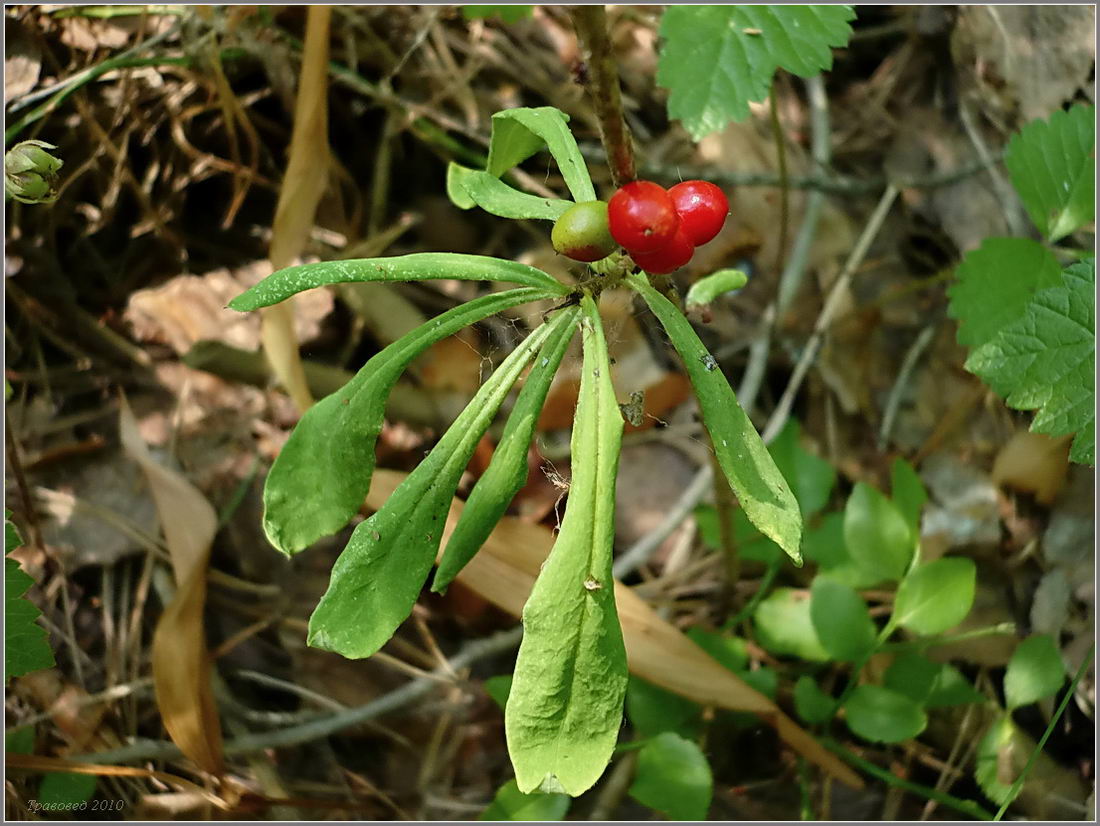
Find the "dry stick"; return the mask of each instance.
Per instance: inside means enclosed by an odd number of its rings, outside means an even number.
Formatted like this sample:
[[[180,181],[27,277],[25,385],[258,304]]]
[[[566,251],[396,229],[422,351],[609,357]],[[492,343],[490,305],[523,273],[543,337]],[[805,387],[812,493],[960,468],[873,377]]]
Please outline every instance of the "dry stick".
[[[606,11],[604,5],[574,6],[569,13],[587,59],[588,79],[587,86],[593,102],[599,122],[601,137],[610,168],[613,184],[616,189],[636,179],[636,169],[632,142],[623,114],[618,70],[608,34]]]
[[[789,217],[789,181],[785,140],[778,112],[777,95],[774,80],[769,98],[770,119],[777,152],[778,169],[780,180],[780,213],[779,242],[777,247],[775,271],[782,271],[786,251]]]
[[[842,296],[855,270],[859,267],[885,219],[898,194],[898,188],[892,182],[887,187],[850,255],[842,272],[832,287],[809,340],[775,409],[762,436],[765,442],[772,441],[786,423],[795,397],[810,366],[814,360],[821,345],[823,338],[839,307]]]
[[[883,419],[880,429],[877,446],[879,451],[885,450],[901,400],[903,392],[920,357],[931,342],[936,330],[936,325],[929,325],[923,329],[907,352],[886,402]]]

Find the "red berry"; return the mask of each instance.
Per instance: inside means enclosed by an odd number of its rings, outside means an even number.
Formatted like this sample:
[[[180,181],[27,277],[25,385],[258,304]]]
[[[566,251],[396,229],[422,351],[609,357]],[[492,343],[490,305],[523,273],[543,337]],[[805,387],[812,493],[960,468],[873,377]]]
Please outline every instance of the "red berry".
[[[616,241],[630,252],[648,253],[656,251],[672,240],[680,223],[672,199],[663,187],[648,181],[635,181],[620,188],[610,199],[608,216],[611,235]]]
[[[681,227],[666,245],[655,251],[647,253],[631,252],[631,256],[637,265],[647,272],[653,274],[665,274],[670,273],[688,263],[691,259],[695,248]]]
[[[686,235],[696,247],[708,242],[716,236],[723,226],[729,211],[728,199],[720,188],[706,181],[694,180],[680,183],[669,189],[668,193],[672,199],[683,229]]]

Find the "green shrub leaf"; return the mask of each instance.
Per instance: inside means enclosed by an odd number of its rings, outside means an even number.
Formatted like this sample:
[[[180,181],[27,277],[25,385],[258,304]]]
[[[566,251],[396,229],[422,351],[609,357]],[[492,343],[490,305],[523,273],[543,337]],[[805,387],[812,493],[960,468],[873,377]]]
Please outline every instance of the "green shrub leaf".
[[[571,803],[570,797],[559,793],[541,793],[525,794],[519,791],[516,781],[512,779],[503,785],[497,792],[492,803],[478,818],[483,821],[559,821],[565,818]]]
[[[70,811],[88,800],[95,794],[98,778],[92,774],[87,774],[50,772],[43,775],[38,792],[38,802],[48,811]]]
[[[1010,711],[1055,694],[1064,683],[1066,675],[1062,657],[1052,638],[1047,635],[1036,635],[1024,640],[1018,645],[1009,662],[1004,679],[1005,706]]]
[[[873,571],[866,571],[856,563],[847,550],[844,535],[844,512],[831,512],[823,515],[816,526],[809,529],[804,539],[803,548],[806,558],[818,563],[820,572],[825,573],[832,579],[855,588],[862,588],[874,585],[881,581],[881,577]]]
[[[1062,285],[1041,290],[1032,296],[1020,318],[1005,328],[995,337],[972,352],[965,366],[988,384],[1015,410],[1037,410],[1031,430],[1053,436],[1076,433],[1069,457],[1075,462],[1092,465],[1095,459],[1095,258],[1090,258],[1063,270]]]
[[[626,711],[631,724],[641,737],[652,737],[665,732],[672,732],[687,738],[695,737],[700,727],[702,710],[700,706],[677,694],[665,690],[631,674],[626,695]]]
[[[448,167],[447,178],[447,191],[452,202],[464,210],[477,205],[490,214],[509,219],[538,219],[555,221],[573,205],[573,201],[545,198],[521,192],[506,184],[498,178],[484,171],[470,169],[451,162]]]
[[[915,548],[908,524],[896,505],[877,490],[860,481],[854,488],[846,504],[844,515],[844,539],[849,555],[860,568],[876,576],[878,581],[902,579],[912,559]]]
[[[738,637],[698,627],[691,627],[687,632],[688,637],[714,659],[730,671],[736,673],[741,673],[748,669],[749,663],[748,647],[746,641]]]
[[[616,477],[623,423],[611,381],[607,346],[595,301],[587,296],[582,300],[583,367],[572,438],[573,474],[568,504],[561,531],[523,609],[524,636],[519,650],[505,720],[508,747],[520,791],[559,790],[575,796],[589,789],[603,773],[613,752],[621,724],[627,680],[626,654],[614,600],[612,561]]]
[[[923,706],[931,694],[942,667],[916,652],[907,651],[898,655],[887,669],[883,676],[883,686],[909,698]]]
[[[689,309],[709,304],[721,295],[744,287],[748,280],[747,275],[740,270],[732,269],[723,269],[696,281],[689,289],[685,298],[685,307]]]
[[[913,632],[927,636],[941,633],[961,623],[972,607],[975,593],[976,569],[973,560],[961,557],[947,557],[920,565],[909,572],[899,586],[894,603],[893,620],[899,625]]]
[[[483,683],[485,690],[493,701],[503,710],[506,706],[508,697],[510,693],[512,681],[512,674],[507,674],[497,675],[487,678]]]
[[[973,703],[983,703],[986,699],[958,670],[949,664],[945,663],[941,665],[930,692],[924,702],[925,707],[929,709],[962,705]]]
[[[768,447],[778,469],[790,485],[805,519],[819,512],[827,503],[836,481],[836,471],[829,463],[805,449],[801,443],[801,427],[796,419],[790,418],[780,433]]]
[[[836,700],[821,690],[816,681],[810,675],[801,675],[796,683],[793,692],[793,696],[796,712],[809,726],[824,723],[831,719],[835,712]]]
[[[462,7],[463,15],[466,20],[485,19],[496,16],[500,18],[505,24],[512,24],[531,17],[533,12],[533,5],[467,5]]]
[[[528,480],[528,452],[536,424],[551,383],[575,331],[580,314],[580,307],[570,307],[560,311],[560,318],[567,319],[556,325],[525,381],[488,467],[471,491],[459,520],[448,542],[433,581],[432,590],[441,593],[476,553],[503,515],[512,499]]]
[[[860,685],[852,693],[844,705],[847,724],[854,733],[871,742],[895,743],[917,737],[927,725],[927,718],[920,706],[908,697],[890,689],[875,685]]]
[[[484,256],[450,253],[415,253],[409,255],[367,259],[338,260],[293,266],[275,272],[232,300],[228,305],[231,309],[246,312],[276,304],[298,293],[318,287],[342,283],[411,281],[416,280],[450,279],[474,281],[496,281],[536,288],[557,296],[565,296],[571,289],[539,269],[516,262]]]
[[[702,821],[706,819],[713,792],[713,780],[709,762],[697,744],[671,732],[665,732],[648,741],[639,751],[636,773],[628,794],[640,803],[665,814],[672,820]]]
[[[988,342],[1009,325],[1023,316],[1028,304],[1038,290],[1062,285],[1061,268],[1053,253],[1040,243],[1024,238],[986,238],[978,249],[967,252],[955,272],[955,281],[948,289],[948,315],[959,322],[957,341],[968,348],[974,349]]]
[[[352,658],[369,657],[388,641],[398,626],[408,617],[435,559],[445,522],[457,485],[478,443],[511,388],[549,334],[562,325],[574,323],[574,318],[565,314],[538,328],[500,364],[428,455],[400,485],[377,513],[358,525],[332,569],[330,584],[314,611],[309,622],[308,644]]]
[[[679,119],[696,140],[725,127],[731,121],[742,121],[749,116],[749,102],[761,102],[766,98],[775,69],[782,68],[802,77],[810,77],[832,66],[832,47],[845,46],[852,32],[849,22],[856,16],[851,5],[754,6],[750,5],[668,6],[661,20],[660,34],[665,42],[659,56],[657,82],[670,92],[668,105],[669,117]]]
[[[1058,240],[1093,220],[1095,191],[1095,115],[1093,107],[1077,104],[1068,111],[1057,111],[1047,120],[1032,121],[1010,139],[1004,160],[1013,183],[1033,221],[1044,237],[1052,241]]]
[[[920,519],[922,510],[927,500],[927,493],[917,473],[909,463],[899,457],[894,460],[891,467],[891,498],[909,526],[913,542],[918,543],[920,536]]]
[[[487,170],[488,174],[498,178],[510,169],[533,155],[545,145],[554,158],[576,203],[580,203],[597,200],[588,171],[575,139],[567,125],[569,118],[564,112],[552,107],[508,109],[492,115],[492,129]]]
[[[810,613],[816,635],[827,652],[837,661],[858,662],[871,652],[876,643],[876,631],[865,602],[853,588],[824,576],[820,575],[815,578],[811,587]]]
[[[48,642],[48,633],[35,622],[41,614],[36,605],[23,596],[35,581],[20,568],[19,563],[15,559],[5,558],[5,674],[8,679],[53,666],[55,661]],[[5,555],[22,545],[22,541],[14,525],[10,520],[11,511],[5,510]]]
[[[802,518],[798,502],[752,423],[739,404],[733,391],[714,358],[706,349],[683,314],[666,298],[650,286],[643,276],[635,274],[628,277],[628,282],[640,294],[661,323],[682,359],[700,405],[704,423],[710,435],[718,462],[747,516],[760,531],[779,545],[797,565],[801,564],[801,546]]]
[[[387,397],[408,364],[436,342],[491,315],[516,305],[548,297],[544,291],[525,288],[490,294],[454,308],[402,337],[371,358],[350,382],[306,411],[274,462],[265,483],[263,524],[267,537],[275,547],[287,554],[299,552],[320,538],[341,530],[358,511],[368,493],[375,460],[375,443],[382,426]]]
[[[777,588],[756,606],[753,616],[754,624],[760,644],[773,654],[795,656],[803,660],[820,662],[827,661],[830,657],[817,635],[810,614],[811,601],[804,594],[789,588]]]

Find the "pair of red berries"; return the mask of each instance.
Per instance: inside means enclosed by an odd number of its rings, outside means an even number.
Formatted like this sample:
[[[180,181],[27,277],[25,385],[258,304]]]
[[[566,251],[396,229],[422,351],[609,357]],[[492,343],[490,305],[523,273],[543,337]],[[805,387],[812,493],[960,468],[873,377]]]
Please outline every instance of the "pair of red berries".
[[[606,257],[618,246],[625,248],[642,269],[653,274],[667,274],[689,262],[696,247],[713,239],[722,228],[729,210],[728,200],[720,188],[708,182],[695,180],[680,183],[668,190],[650,181],[635,181],[620,188],[607,203],[596,201],[575,204],[558,219],[552,231],[553,246],[559,252],[577,261],[592,262]]]
[[[693,256],[694,248],[712,240],[722,228],[729,211],[728,200],[720,188],[709,182],[694,180],[680,183],[667,190],[652,181],[637,181],[624,185],[611,197],[608,208],[609,229],[613,238],[630,253],[635,262],[646,272],[657,274],[669,273],[688,263]]]

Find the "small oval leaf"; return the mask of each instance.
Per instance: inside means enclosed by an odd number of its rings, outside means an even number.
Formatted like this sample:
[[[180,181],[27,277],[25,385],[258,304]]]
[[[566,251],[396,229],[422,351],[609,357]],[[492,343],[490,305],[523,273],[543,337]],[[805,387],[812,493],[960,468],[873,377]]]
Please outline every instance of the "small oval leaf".
[[[869,654],[875,645],[876,631],[865,602],[853,588],[824,576],[818,575],[811,586],[810,613],[818,639],[833,658],[840,661],[857,662]]]
[[[571,804],[570,798],[563,794],[545,793],[524,794],[520,792],[514,779],[507,782],[498,790],[492,803],[478,818],[482,821],[559,821],[564,818]]]
[[[864,570],[882,580],[899,580],[904,576],[913,556],[915,547],[908,524],[894,503],[877,490],[860,481],[854,488],[846,504],[844,515],[844,539],[850,557]]]
[[[697,744],[673,732],[665,732],[649,740],[640,750],[634,780],[628,793],[640,803],[665,814],[672,820],[702,821],[706,819],[713,792],[713,778],[708,760]]]
[[[919,705],[909,698],[892,690],[876,685],[861,685],[856,688],[845,703],[846,720],[849,727],[854,733],[871,742],[896,743],[910,739],[920,734],[927,725],[927,717]]]
[[[976,575],[974,561],[961,557],[947,557],[920,565],[909,572],[899,586],[895,600],[893,618],[897,624],[913,632],[927,636],[941,633],[959,624],[969,612],[974,602]]]
[[[1009,711],[1037,701],[1056,693],[1065,681],[1065,668],[1061,655],[1052,638],[1047,635],[1037,635],[1024,640],[1018,645],[1009,662],[1004,679],[1005,701]]]

